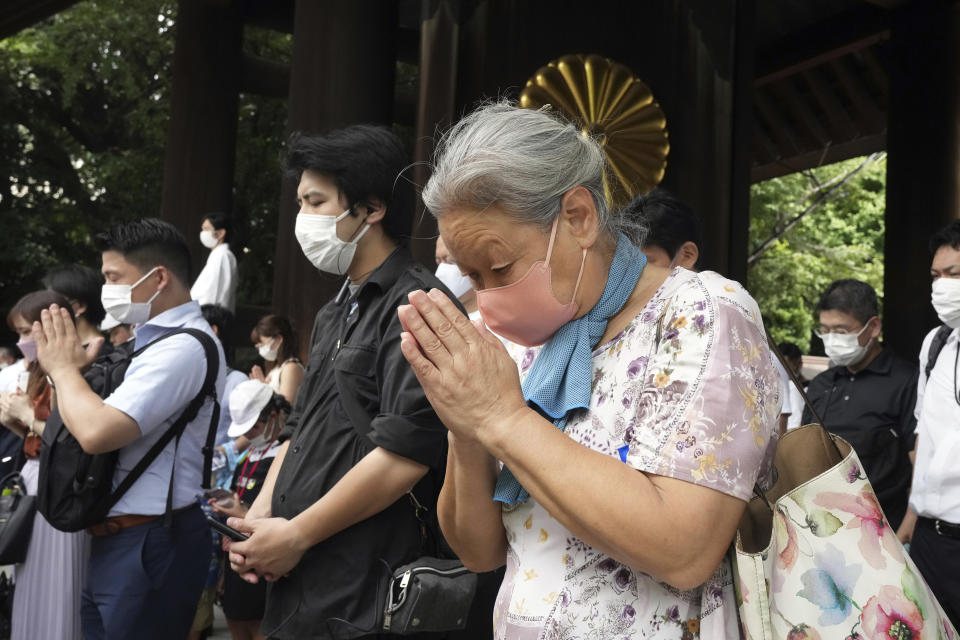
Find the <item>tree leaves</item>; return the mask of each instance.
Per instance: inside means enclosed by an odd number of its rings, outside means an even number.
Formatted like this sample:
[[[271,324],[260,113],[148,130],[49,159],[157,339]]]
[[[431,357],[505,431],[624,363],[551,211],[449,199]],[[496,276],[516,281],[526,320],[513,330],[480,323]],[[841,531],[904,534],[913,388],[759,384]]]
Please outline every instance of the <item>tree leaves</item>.
[[[758,302],[772,335],[777,342],[789,339],[806,352],[810,346],[811,333],[816,325],[813,310],[821,293],[832,281],[843,278],[857,278],[872,285],[882,300],[886,163],[885,158],[878,158],[837,188],[830,198],[804,216],[797,224],[778,239],[749,266],[748,289]],[[778,178],[753,185],[751,191],[750,247],[757,247],[780,231],[823,193],[864,162],[865,158],[858,158]]]

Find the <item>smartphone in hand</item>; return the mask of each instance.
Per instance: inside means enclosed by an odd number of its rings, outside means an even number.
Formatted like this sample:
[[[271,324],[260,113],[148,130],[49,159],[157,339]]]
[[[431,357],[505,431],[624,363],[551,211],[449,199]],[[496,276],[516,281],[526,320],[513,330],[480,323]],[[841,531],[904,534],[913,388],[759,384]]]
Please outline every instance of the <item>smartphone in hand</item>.
[[[205,516],[208,522],[213,529],[235,542],[241,542],[249,539],[248,535],[237,530],[229,526],[214,516],[207,514]]]

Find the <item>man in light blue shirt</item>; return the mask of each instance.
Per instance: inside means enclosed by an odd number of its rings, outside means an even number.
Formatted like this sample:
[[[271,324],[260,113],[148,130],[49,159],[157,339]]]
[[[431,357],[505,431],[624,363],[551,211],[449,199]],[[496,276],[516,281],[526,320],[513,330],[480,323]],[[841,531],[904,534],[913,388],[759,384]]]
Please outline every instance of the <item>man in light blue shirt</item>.
[[[173,440],[113,507],[104,526],[95,527],[83,607],[83,630],[86,640],[133,638],[170,638],[187,636],[206,575],[211,546],[210,532],[196,499],[201,490],[204,445],[214,406],[208,400],[185,429],[178,445]],[[99,343],[84,350],[65,314],[54,306],[43,312],[41,332],[36,326],[39,359],[53,382],[64,422],[87,454],[120,451],[113,483],[116,487],[156,441],[160,439],[202,389],[207,363],[202,343],[189,334],[176,335],[154,345],[132,360],[121,385],[104,401],[92,391],[79,373],[93,358]],[[190,258],[182,233],[161,220],[146,219],[121,225],[98,236],[106,282],[102,296],[105,308],[119,321],[137,325],[135,347],[139,349],[178,328],[194,328],[215,336],[189,293]],[[220,343],[216,340],[218,359],[217,394],[223,394],[225,363]],[[172,473],[172,518],[169,528],[163,522]]]

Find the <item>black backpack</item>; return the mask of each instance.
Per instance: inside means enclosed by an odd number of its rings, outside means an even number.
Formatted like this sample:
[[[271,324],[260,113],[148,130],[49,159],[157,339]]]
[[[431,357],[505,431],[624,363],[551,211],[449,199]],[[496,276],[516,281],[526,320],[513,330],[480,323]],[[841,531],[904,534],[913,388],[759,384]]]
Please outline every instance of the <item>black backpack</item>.
[[[59,530],[69,532],[79,531],[106,520],[110,510],[173,439],[178,444],[186,426],[194,419],[208,397],[213,398],[214,408],[203,451],[204,459],[202,485],[204,489],[210,488],[212,457],[220,411],[216,389],[219,359],[215,343],[209,335],[197,329],[184,328],[172,331],[131,353],[132,342],[98,358],[84,376],[93,391],[103,398],[108,397],[122,382],[130,362],[154,344],[177,334],[190,334],[203,345],[206,359],[206,375],[200,391],[175,421],[114,490],[112,488],[119,450],[101,454],[87,454],[63,423],[58,411],[54,410],[48,419],[43,433],[38,486],[38,510],[52,526]],[[175,468],[171,473],[166,506],[166,520],[170,523]]]

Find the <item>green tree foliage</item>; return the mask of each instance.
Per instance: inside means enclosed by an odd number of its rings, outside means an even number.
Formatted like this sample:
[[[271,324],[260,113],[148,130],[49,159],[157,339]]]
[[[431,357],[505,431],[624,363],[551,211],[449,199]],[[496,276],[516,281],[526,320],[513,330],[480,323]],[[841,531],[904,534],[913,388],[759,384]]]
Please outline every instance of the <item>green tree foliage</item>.
[[[86,0],[0,42],[0,158],[0,313],[4,314],[20,295],[38,287],[45,272],[57,264],[74,262],[97,266],[99,261],[91,240],[97,231],[124,220],[159,215],[165,145],[169,118],[176,0]],[[286,107],[285,100],[240,94],[235,189],[237,222],[234,246],[240,265],[239,300],[246,304],[269,305]],[[247,26],[244,47],[247,52],[275,62],[289,63],[292,36]],[[187,235],[199,229],[183,229]]]
[[[806,352],[809,348],[812,330],[816,327],[813,309],[821,293],[831,281],[844,278],[856,278],[872,285],[882,300],[886,158],[880,154],[866,158],[859,158],[777,178],[753,185],[751,191],[750,248],[754,252],[772,238],[776,238],[766,249],[752,256],[748,277],[748,288],[759,304],[770,331],[776,341],[790,340]],[[784,231],[791,221],[809,209],[793,227]]]
[[[109,223],[158,210],[161,182],[157,169],[157,157],[162,159],[170,88],[169,71],[172,49],[173,3],[154,0],[87,1],[0,42],[0,157],[0,306],[7,308],[19,295],[38,286],[40,277],[52,266],[66,262],[95,263],[90,236]]]

